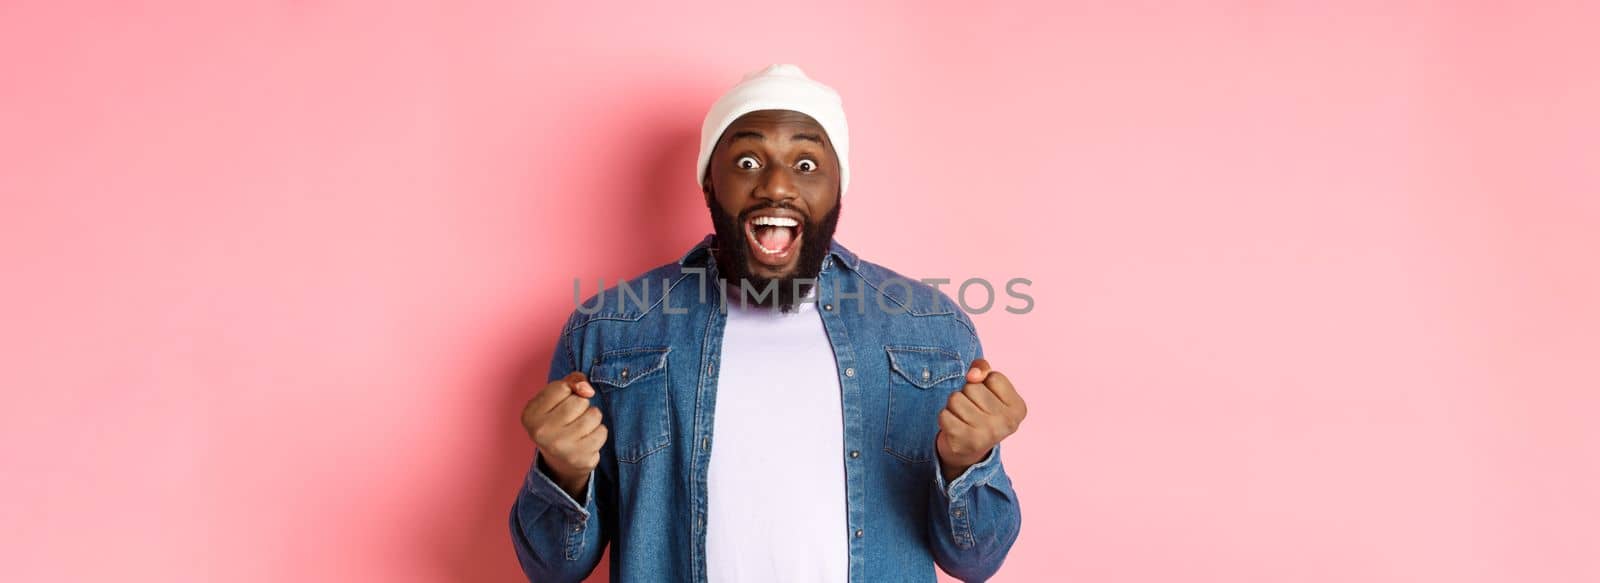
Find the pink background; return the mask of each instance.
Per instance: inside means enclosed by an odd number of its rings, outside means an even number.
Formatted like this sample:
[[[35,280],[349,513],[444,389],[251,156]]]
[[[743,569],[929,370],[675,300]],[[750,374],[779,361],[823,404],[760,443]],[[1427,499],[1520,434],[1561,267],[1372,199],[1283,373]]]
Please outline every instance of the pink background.
[[[1595,3],[1388,2],[1042,3],[976,10],[966,3],[656,3],[627,8],[527,2],[85,2],[7,1],[0,5],[0,381],[1,579],[13,581],[518,581],[504,518],[532,451],[515,419],[530,391],[516,380],[530,366],[542,374],[576,277],[616,279],[674,258],[710,227],[691,176],[703,108],[744,71],[772,61],[795,62],[844,93],[856,152],[840,238],[866,257],[920,277],[1032,278],[1035,312],[977,316],[992,361],[1014,378],[1034,411],[1006,459],[1025,506],[1024,530],[998,581],[1578,582],[1600,580],[1600,74]]]

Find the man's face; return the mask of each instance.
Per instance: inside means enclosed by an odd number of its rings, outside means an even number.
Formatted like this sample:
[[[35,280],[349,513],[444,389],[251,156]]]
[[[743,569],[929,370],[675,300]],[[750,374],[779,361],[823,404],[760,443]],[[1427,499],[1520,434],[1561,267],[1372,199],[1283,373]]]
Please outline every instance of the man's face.
[[[809,116],[793,111],[765,110],[749,113],[737,119],[724,132],[710,158],[703,186],[717,236],[719,269],[733,287],[741,280],[748,280],[758,291],[774,279],[779,283],[777,306],[793,305],[793,280],[816,278],[837,224],[839,205],[839,163],[825,130]]]

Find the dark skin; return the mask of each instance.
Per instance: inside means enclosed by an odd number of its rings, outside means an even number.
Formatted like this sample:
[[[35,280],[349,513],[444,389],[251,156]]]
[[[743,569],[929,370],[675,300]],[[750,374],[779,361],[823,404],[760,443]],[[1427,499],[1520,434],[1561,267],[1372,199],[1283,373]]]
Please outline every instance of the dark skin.
[[[728,127],[712,154],[703,186],[708,205],[717,204],[727,215],[740,216],[744,211],[780,202],[807,224],[822,219],[839,204],[839,161],[825,130],[810,117],[793,111],[766,110],[745,114]],[[543,456],[543,469],[568,494],[579,500],[585,494],[590,472],[597,467],[608,432],[599,409],[589,404],[596,391],[582,372],[576,372],[544,386],[523,408],[522,423]],[[1005,375],[992,370],[985,359],[973,361],[962,390],[952,392],[939,416],[936,449],[944,479],[952,480],[989,455],[991,448],[1016,431],[1026,414],[1026,406]],[[753,254],[747,262],[751,273],[772,279],[794,275],[800,255],[796,252],[786,259],[765,259]]]

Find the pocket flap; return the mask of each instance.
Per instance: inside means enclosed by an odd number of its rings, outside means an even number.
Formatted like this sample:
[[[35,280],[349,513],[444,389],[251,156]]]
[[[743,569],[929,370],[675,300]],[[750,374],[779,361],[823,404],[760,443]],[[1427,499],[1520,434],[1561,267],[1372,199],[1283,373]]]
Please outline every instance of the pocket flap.
[[[956,353],[938,348],[918,347],[886,347],[890,362],[891,369],[912,385],[922,389],[927,389],[950,379],[964,377],[969,366]]]
[[[602,354],[592,367],[588,375],[590,382],[603,390],[605,387],[624,388],[641,379],[660,373],[665,369],[669,348],[663,347],[653,348],[633,348],[613,351]]]

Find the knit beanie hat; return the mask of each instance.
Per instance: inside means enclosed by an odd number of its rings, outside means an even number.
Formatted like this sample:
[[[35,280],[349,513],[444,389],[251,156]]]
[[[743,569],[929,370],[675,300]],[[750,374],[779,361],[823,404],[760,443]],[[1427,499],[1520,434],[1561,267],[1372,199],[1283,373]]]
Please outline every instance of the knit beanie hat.
[[[726,128],[738,118],[750,112],[762,110],[789,110],[809,115],[823,128],[837,155],[840,168],[840,199],[845,194],[850,176],[848,158],[849,144],[847,123],[839,94],[831,88],[807,77],[798,66],[786,64],[774,64],[744,76],[743,80],[719,98],[708,111],[702,126],[696,178],[697,188],[704,179],[711,154]]]

